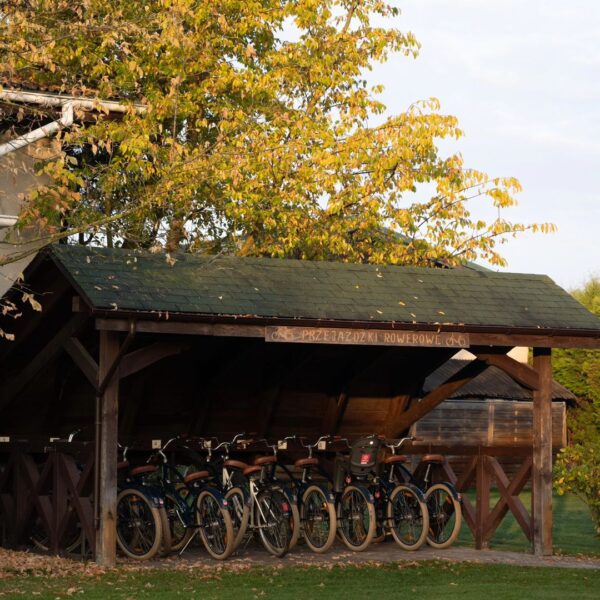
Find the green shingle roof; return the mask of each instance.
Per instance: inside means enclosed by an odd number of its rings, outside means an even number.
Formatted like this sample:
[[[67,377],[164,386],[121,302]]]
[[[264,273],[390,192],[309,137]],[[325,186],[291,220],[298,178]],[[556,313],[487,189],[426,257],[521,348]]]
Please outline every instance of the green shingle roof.
[[[168,264],[164,255],[130,250],[58,245],[50,248],[50,254],[90,305],[97,310],[160,312],[270,318],[466,325],[490,327],[589,330],[600,331],[600,319],[589,312],[547,276],[461,269],[440,269],[259,258],[221,257],[179,254],[174,265]]]

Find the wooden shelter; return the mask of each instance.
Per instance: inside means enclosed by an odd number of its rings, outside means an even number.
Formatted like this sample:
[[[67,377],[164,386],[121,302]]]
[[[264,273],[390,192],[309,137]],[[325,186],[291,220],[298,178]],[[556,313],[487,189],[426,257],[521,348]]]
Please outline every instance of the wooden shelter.
[[[524,460],[515,478],[510,482],[496,459],[497,452],[482,445],[469,458],[469,468],[455,481],[460,490],[476,482],[477,506],[465,501],[465,518],[482,548],[510,509],[532,541],[535,554],[552,553],[551,349],[557,347],[600,348],[600,322],[546,276],[289,260],[179,255],[168,261],[164,255],[138,251],[59,245],[40,253],[26,271],[26,282],[44,307],[40,313],[24,307],[21,319],[0,318],[0,327],[15,333],[15,342],[0,341],[0,435],[4,469],[0,479],[0,509],[11,544],[17,544],[33,514],[38,515],[49,534],[53,550],[60,551],[67,521],[76,516],[96,549],[96,560],[103,565],[115,564],[115,530],[117,438],[137,439],[140,444],[181,432],[225,436],[245,429],[265,435],[377,432],[396,437],[492,364],[533,393],[533,446],[509,449]],[[96,423],[78,468],[68,447],[60,445],[44,456],[48,439]],[[477,357],[417,400],[426,377],[464,347]],[[533,368],[517,362],[506,354],[515,346],[533,347]],[[531,517],[517,496],[531,473],[534,500]],[[489,491],[493,478],[502,496],[490,512]],[[435,448],[412,446],[415,453]]]

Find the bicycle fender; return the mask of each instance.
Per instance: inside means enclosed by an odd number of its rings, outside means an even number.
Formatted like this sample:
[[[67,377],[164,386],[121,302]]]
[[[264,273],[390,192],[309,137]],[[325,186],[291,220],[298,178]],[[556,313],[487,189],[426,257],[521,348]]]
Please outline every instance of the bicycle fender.
[[[374,497],[372,493],[369,489],[369,488],[362,484],[358,483],[352,483],[351,485],[355,487],[361,491],[365,496],[369,502],[373,503],[374,501]]]
[[[443,483],[451,492],[454,499],[462,503],[462,495],[456,488],[452,483],[445,481],[441,482],[438,483]]]
[[[328,502],[334,503],[335,501],[335,497],[333,493],[329,487],[323,484],[313,482],[311,485],[315,485],[317,487],[322,491],[326,498]]]
[[[420,488],[413,484],[407,483],[403,483],[405,484],[400,484],[410,489],[414,492],[417,497],[421,502],[425,502],[425,496],[423,492]]]
[[[210,487],[206,487],[201,490],[201,492],[208,492],[216,500],[220,507],[226,509],[228,505],[227,501],[224,495],[218,490]]]
[[[127,486],[138,491],[148,499],[152,503],[155,508],[160,508],[164,506],[164,493],[162,489],[155,486],[144,485],[140,484],[131,484]]]

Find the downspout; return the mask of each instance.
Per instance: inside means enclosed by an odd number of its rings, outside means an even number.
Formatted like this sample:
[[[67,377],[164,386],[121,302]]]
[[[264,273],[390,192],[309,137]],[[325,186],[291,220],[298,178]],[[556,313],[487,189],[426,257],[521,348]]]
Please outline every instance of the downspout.
[[[0,157],[41,139],[52,135],[62,129],[72,125],[74,109],[93,110],[102,110],[124,114],[132,110],[139,114],[145,113],[148,107],[138,104],[128,105],[115,101],[97,100],[68,96],[60,96],[31,92],[0,90],[0,100],[35,104],[43,106],[54,106],[63,108],[61,118],[15,139],[0,145]]]
[[[69,127],[73,124],[74,108],[74,104],[71,100],[62,104],[62,115],[60,119],[56,120],[15,139],[0,145],[0,157],[19,149],[44,138],[49,137],[63,128]]]

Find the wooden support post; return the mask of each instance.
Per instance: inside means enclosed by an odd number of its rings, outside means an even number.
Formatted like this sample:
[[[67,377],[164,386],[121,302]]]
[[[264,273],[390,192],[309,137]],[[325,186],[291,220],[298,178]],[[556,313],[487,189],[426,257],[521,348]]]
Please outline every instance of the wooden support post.
[[[96,561],[98,565],[106,567],[114,567],[116,563],[116,509],[117,487],[117,459],[118,403],[119,380],[118,369],[104,390],[100,399],[100,439],[95,441],[99,446],[98,458],[100,463],[95,466],[99,471],[96,481],[99,488],[97,495],[99,499],[99,526],[96,538]],[[119,354],[118,332],[100,331],[100,350],[99,378],[102,382]]]
[[[486,537],[486,525],[490,507],[490,492],[491,480],[486,465],[487,455],[480,454],[477,458],[476,485],[476,520],[475,543],[476,549],[483,549],[488,547],[488,541]]]
[[[532,477],[533,499],[533,550],[535,555],[540,556],[552,555],[552,401],[552,382],[551,349],[534,349],[534,366],[539,378],[539,389],[533,391],[533,460]]]

